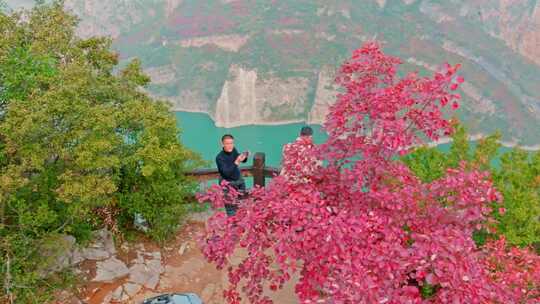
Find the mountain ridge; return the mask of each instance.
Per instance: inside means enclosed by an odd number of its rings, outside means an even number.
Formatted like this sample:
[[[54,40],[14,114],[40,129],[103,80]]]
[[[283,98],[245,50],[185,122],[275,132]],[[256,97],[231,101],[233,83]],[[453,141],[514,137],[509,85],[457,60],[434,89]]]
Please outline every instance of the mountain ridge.
[[[145,70],[153,80],[148,90],[153,96],[171,101],[173,109],[208,113],[218,126],[229,127],[248,124],[271,124],[302,121],[319,124],[336,95],[331,76],[338,65],[365,41],[376,39],[382,42],[385,52],[404,59],[403,73],[417,70],[426,76],[444,62],[461,63],[466,82],[461,91],[463,101],[458,116],[465,121],[473,133],[485,134],[501,130],[505,141],[528,145],[540,144],[540,40],[540,2],[509,0],[454,0],[441,3],[426,0],[378,1],[373,0],[357,1],[238,1],[180,0],[130,1],[66,0],[66,7],[82,18],[78,31],[81,36],[110,35],[123,63],[134,57],[141,57]],[[230,110],[243,109],[248,104],[251,112]],[[242,80],[248,74],[249,81]]]

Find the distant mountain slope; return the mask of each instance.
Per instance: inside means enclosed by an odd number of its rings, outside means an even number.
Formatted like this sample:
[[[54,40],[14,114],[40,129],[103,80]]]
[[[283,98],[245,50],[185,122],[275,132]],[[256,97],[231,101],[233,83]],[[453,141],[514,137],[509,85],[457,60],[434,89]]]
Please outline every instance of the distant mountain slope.
[[[504,134],[504,139],[529,145],[540,144],[540,0],[460,0],[438,1],[416,0],[388,1],[382,0],[344,1],[312,0],[281,1],[137,0],[68,0],[65,5],[83,18],[78,32],[83,36],[111,35],[123,60],[139,56],[154,81],[149,89],[152,94],[171,100],[177,110],[208,112],[220,127],[257,123],[274,123],[307,120],[320,123],[335,93],[332,83],[334,68],[364,41],[375,38],[384,42],[386,51],[406,60],[405,70],[430,71],[445,61],[464,64],[462,71],[467,81],[462,90],[464,102],[459,114],[476,133],[489,133],[499,128]],[[12,0],[7,2],[13,6],[29,1]]]

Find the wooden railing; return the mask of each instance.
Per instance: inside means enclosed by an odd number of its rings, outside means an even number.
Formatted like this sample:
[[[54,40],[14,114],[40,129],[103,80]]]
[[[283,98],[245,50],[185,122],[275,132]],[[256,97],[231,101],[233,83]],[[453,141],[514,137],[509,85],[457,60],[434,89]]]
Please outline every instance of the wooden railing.
[[[266,166],[265,163],[265,154],[261,152],[256,152],[253,158],[253,166],[242,166],[239,168],[241,173],[243,177],[248,177],[252,176],[254,181],[254,185],[257,185],[263,187],[265,186],[265,178],[268,177],[272,178],[273,177],[279,175],[281,169],[276,167]],[[198,169],[188,173],[188,175],[195,177],[197,180],[202,182],[219,178],[219,173],[217,168],[206,168],[202,169]]]

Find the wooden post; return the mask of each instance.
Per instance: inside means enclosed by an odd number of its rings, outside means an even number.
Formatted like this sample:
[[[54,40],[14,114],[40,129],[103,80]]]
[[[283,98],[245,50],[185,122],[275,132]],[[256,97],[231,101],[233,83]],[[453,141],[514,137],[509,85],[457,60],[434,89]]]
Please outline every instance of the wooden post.
[[[265,154],[261,152],[257,152],[254,156],[253,165],[253,169],[252,176],[253,174],[254,185],[259,185],[257,186],[264,187],[265,185],[265,178],[264,174],[265,162]]]

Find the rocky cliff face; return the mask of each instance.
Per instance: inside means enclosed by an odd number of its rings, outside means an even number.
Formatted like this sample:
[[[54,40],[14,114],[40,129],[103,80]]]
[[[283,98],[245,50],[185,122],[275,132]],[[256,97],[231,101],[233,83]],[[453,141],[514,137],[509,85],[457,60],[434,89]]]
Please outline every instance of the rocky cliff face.
[[[80,36],[110,35],[123,62],[138,56],[154,82],[146,89],[154,96],[170,100],[174,110],[206,112],[212,117],[218,126],[231,127],[245,124],[278,123],[303,120],[313,123],[321,123],[335,98],[336,89],[332,83],[335,68],[364,42],[374,38],[384,43],[385,51],[405,59],[404,70],[418,70],[421,74],[433,71],[443,62],[462,63],[462,72],[467,82],[462,88],[463,105],[458,114],[476,133],[487,133],[501,129],[505,140],[531,145],[540,143],[538,132],[540,126],[540,0],[454,0],[450,1],[418,0],[387,1],[383,0],[345,0],[335,1],[315,0],[277,1],[138,0],[66,0],[66,6],[81,17]],[[10,5],[27,4],[28,0],[7,0]]]
[[[230,70],[228,80],[224,83],[221,94],[217,102],[215,111],[212,116],[216,122],[216,126],[229,128],[243,125],[258,124],[270,124],[290,122],[304,120],[307,103],[308,79],[300,77],[294,77],[283,79],[272,77],[260,78],[255,70],[249,70],[233,65]]]
[[[504,0],[498,0],[498,6],[492,7],[480,6],[475,8],[480,12],[476,14],[474,9],[463,9],[463,16],[476,15],[479,19],[484,25],[493,24],[491,28],[486,32],[495,37],[501,39],[511,48],[540,66],[540,2],[536,1]]]
[[[215,35],[217,36],[200,37],[182,40],[179,42],[180,46],[185,48],[194,47],[214,46],[230,52],[236,52],[245,45],[249,38],[249,35]]]
[[[66,0],[65,7],[69,10],[74,11],[81,18],[80,25],[77,32],[81,37],[88,37],[97,35],[102,36],[109,36],[116,39],[131,26],[135,24],[141,23],[143,19],[156,14],[154,10],[144,12],[136,2],[126,1],[96,1],[92,0],[88,1]],[[116,14],[119,12],[125,12],[122,14]]]
[[[335,100],[338,92],[338,87],[334,84],[335,72],[335,68],[329,67],[324,67],[318,74],[318,78],[316,91],[314,103],[309,113],[307,121],[310,124],[323,124],[328,113],[328,110]]]
[[[258,112],[256,92],[257,73],[252,70],[245,70],[239,67],[232,66],[230,72],[230,80],[226,81],[222,89],[221,95],[217,102],[214,118],[217,126],[224,127],[230,127],[248,124],[255,124],[258,120]]]

